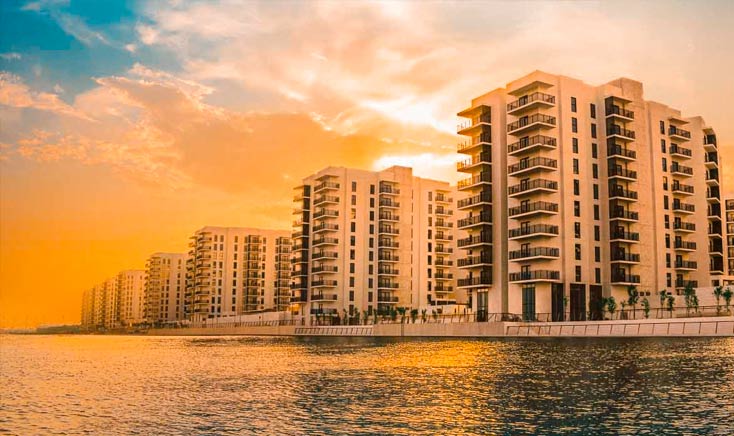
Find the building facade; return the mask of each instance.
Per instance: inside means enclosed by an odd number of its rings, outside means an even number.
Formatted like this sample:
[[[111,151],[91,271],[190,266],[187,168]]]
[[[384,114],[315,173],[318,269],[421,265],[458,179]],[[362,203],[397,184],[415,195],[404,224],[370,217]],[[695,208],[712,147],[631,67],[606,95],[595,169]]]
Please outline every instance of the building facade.
[[[120,325],[127,327],[143,323],[145,320],[145,302],[144,298],[145,292],[145,270],[126,270],[121,272],[117,275],[118,309],[118,320]]]
[[[286,231],[233,227],[216,227],[208,226],[196,231],[191,239],[187,263],[186,313],[188,318],[198,323],[208,319],[233,316],[264,311],[286,311],[290,304],[290,253],[291,247],[290,232]]]
[[[145,318],[148,323],[155,325],[184,321],[184,306],[186,253],[163,253],[159,252],[151,255],[146,261],[144,298]]]
[[[457,150],[471,157],[458,167],[470,176],[457,186],[471,196],[460,204],[459,229],[470,232],[459,263],[463,271],[458,285],[469,292],[476,313],[521,313],[529,319],[544,314],[544,318],[580,320],[599,316],[599,303],[603,297],[614,296],[618,301],[627,299],[630,286],[647,296],[664,289],[675,294],[687,286],[711,286],[724,269],[719,184],[719,161],[715,133],[700,117],[683,117],[679,111],[659,103],[644,100],[642,83],[622,78],[600,86],[592,86],[575,79],[537,71],[473,100],[471,106],[457,115],[469,119],[457,132],[467,138]]]
[[[410,168],[393,167],[377,172],[337,167],[329,167],[304,179],[302,184],[295,188],[292,272],[292,311],[309,319],[316,317],[332,320],[347,315],[373,313],[388,314],[399,307],[440,313],[454,310],[457,304],[465,301],[456,291],[454,189],[444,182],[414,177]]]
[[[726,227],[725,231],[726,237],[726,273],[730,278],[734,276],[734,198],[725,199],[725,217]]]

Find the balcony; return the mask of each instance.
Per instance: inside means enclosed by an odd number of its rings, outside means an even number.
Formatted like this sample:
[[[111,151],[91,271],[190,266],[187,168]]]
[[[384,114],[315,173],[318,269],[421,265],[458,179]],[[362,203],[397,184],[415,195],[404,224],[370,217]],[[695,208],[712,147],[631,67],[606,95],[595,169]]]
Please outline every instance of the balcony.
[[[446,273],[441,271],[434,273],[433,277],[435,280],[439,280],[443,281],[448,280],[452,280],[455,276],[451,273]]]
[[[544,157],[535,157],[528,159],[522,159],[519,163],[508,166],[508,175],[517,176],[522,174],[529,173],[536,171],[554,171],[557,167],[557,160]]]
[[[459,200],[457,204],[458,209],[461,210],[479,206],[491,205],[492,199],[492,191],[482,191],[481,193],[465,199]]]
[[[315,251],[312,256],[313,261],[314,260],[321,259],[337,259],[338,256],[336,252],[324,251]]]
[[[536,202],[524,204],[519,206],[508,208],[508,216],[516,219],[521,217],[539,214],[558,214],[558,204],[544,201],[536,201]]]
[[[322,237],[323,238],[318,238],[313,240],[313,247],[316,247],[322,245],[338,245],[339,241],[338,238]]]
[[[319,293],[312,293],[309,299],[313,302],[332,302],[337,300],[337,295],[333,294]]]
[[[399,262],[399,256],[393,254],[389,252],[382,252],[378,253],[378,261],[385,262]]]
[[[315,280],[311,282],[311,288],[330,287],[336,287],[337,285],[337,281],[335,280]]]
[[[670,155],[688,159],[692,157],[692,150],[688,148],[682,147],[676,144],[672,144],[669,149]]]
[[[607,147],[607,158],[617,158],[625,160],[636,160],[636,151],[628,149],[618,144],[614,144]]]
[[[470,171],[480,166],[487,165],[491,165],[492,157],[490,151],[485,151],[476,155],[471,158],[461,162],[457,162],[457,171],[464,172]]]
[[[693,175],[693,169],[690,167],[678,164],[677,162],[673,162],[671,166],[671,173],[675,175],[681,175],[679,176],[689,177]]]
[[[379,192],[380,194],[391,195],[399,195],[401,190],[397,188],[388,184],[380,184],[379,188]]]
[[[694,187],[691,185],[682,184],[676,181],[672,184],[671,190],[674,194],[687,195],[693,195],[694,193]]]
[[[487,266],[492,264],[492,253],[488,251],[485,251],[480,254],[458,259],[458,268],[473,268],[481,266]]]
[[[457,133],[461,135],[470,135],[482,130],[491,126],[491,112],[488,111],[472,117],[470,121],[457,125]]]
[[[558,183],[554,181],[543,179],[536,179],[528,182],[525,182],[509,187],[508,194],[511,197],[517,197],[536,193],[551,192],[556,192],[558,189]]]
[[[315,220],[325,218],[336,218],[340,215],[339,214],[337,210],[327,209],[320,209],[315,212],[313,217]]]
[[[689,241],[685,241],[677,239],[674,243],[674,249],[680,251],[695,251],[697,246],[698,245],[694,242]]]
[[[624,180],[632,181],[637,180],[637,172],[635,171],[626,169],[619,166],[610,166],[608,169],[608,178],[616,178]]]
[[[624,251],[613,251],[611,255],[611,262],[616,263],[626,263],[631,264],[640,262],[640,255],[636,253],[632,253]]]
[[[688,131],[679,128],[675,126],[670,126],[668,132],[669,136],[674,139],[677,139],[687,141],[691,139],[691,133]]]
[[[440,218],[438,218],[435,222],[435,224],[434,224],[436,228],[446,229],[453,228],[453,223],[444,219]]]
[[[394,304],[399,302],[399,298],[396,296],[378,294],[377,301],[378,303],[383,304]]]
[[[490,211],[483,211],[478,215],[469,217],[458,220],[457,225],[458,229],[465,229],[473,227],[492,223],[492,216]]]
[[[456,242],[459,248],[467,249],[483,245],[490,245],[492,242],[492,237],[491,233],[481,233],[481,234],[469,236],[470,237],[460,239]]]
[[[440,244],[437,244],[435,250],[436,255],[449,254],[453,253],[453,248],[444,246]]]
[[[610,200],[625,201],[636,201],[638,198],[638,193],[635,191],[631,191],[627,189],[620,185],[609,185],[609,194]]]
[[[610,240],[624,241],[633,242],[639,242],[639,233],[635,232],[631,232],[622,230],[617,230],[612,232],[610,236]]]
[[[709,152],[704,155],[704,160],[706,168],[717,168],[718,166],[718,156],[716,152]]]
[[[337,190],[340,188],[340,184],[335,182],[324,182],[315,186],[314,191],[314,193],[327,190]]]
[[[434,211],[437,216],[452,216],[453,214],[453,210],[447,208],[442,206],[437,206]]]
[[[453,240],[453,235],[451,234],[446,233],[442,232],[436,232],[435,236],[435,240],[440,241],[449,241]]]
[[[313,228],[313,233],[316,234],[322,232],[334,231],[338,231],[340,229],[339,228],[338,224],[324,223],[316,225]]]
[[[392,213],[379,213],[378,217],[380,221],[397,222],[399,222],[400,219],[398,214]]]
[[[715,151],[717,148],[717,142],[716,135],[714,134],[706,134],[704,137],[704,149],[708,151]]]
[[[383,235],[398,235],[400,230],[396,227],[392,226],[381,225],[378,229],[378,234]]]
[[[337,273],[339,268],[335,265],[319,265],[311,268],[311,273],[316,274],[333,273]],[[305,276],[305,271],[303,273]]]
[[[674,212],[674,213],[691,214],[695,213],[695,205],[674,201],[672,208]]]
[[[623,208],[610,208],[610,220],[628,221],[635,222],[639,220],[639,212],[627,210]]]
[[[640,283],[640,276],[613,270],[611,280],[612,283],[618,285],[635,285]]]
[[[400,203],[390,198],[381,198],[379,201],[379,207],[382,208],[392,208],[396,209],[400,207]]]
[[[397,289],[399,288],[399,284],[397,282],[393,282],[388,280],[378,280],[378,289]]]
[[[492,179],[490,171],[486,171],[479,174],[460,181],[458,182],[457,187],[460,190],[465,190],[474,188],[480,185],[491,185]]]
[[[719,187],[709,187],[707,190],[707,194],[706,198],[709,203],[716,203],[720,202],[721,197]]]
[[[554,282],[560,280],[560,272],[552,270],[537,270],[533,271],[515,272],[509,274],[509,282]]]
[[[378,242],[378,247],[380,248],[393,249],[398,249],[399,247],[399,242],[395,241],[391,239],[379,239]]]
[[[529,152],[535,151],[537,149],[555,149],[557,145],[556,139],[548,136],[540,135],[536,135],[522,138],[517,142],[508,145],[508,155],[514,156]]]
[[[706,181],[707,185],[712,186],[719,186],[719,176],[718,169],[711,169],[706,172]]]
[[[541,224],[537,224],[535,225],[529,225],[514,229],[510,229],[508,233],[508,238],[512,240],[539,237],[551,237],[559,235],[559,227],[555,225]]]
[[[605,113],[607,118],[619,118],[625,121],[634,121],[634,112],[621,107],[616,105],[607,105],[605,109]]]
[[[555,96],[539,92],[535,92],[528,95],[524,96],[513,102],[507,104],[507,114],[518,113],[525,110],[542,106],[545,107],[551,107],[555,106]]]
[[[631,130],[626,129],[623,127],[616,124],[607,124],[607,136],[616,138],[627,142],[635,140],[635,132]]]
[[[477,136],[473,136],[470,141],[459,143],[457,149],[458,153],[467,154],[473,154],[477,151],[487,148],[491,145],[491,135],[485,132]]]
[[[437,193],[435,197],[435,201],[438,203],[452,203],[454,199],[450,197],[445,194],[441,193]]]
[[[400,274],[398,269],[388,266],[386,267],[379,267],[378,270],[378,274],[380,275],[397,276]]]
[[[463,288],[486,287],[492,285],[492,278],[491,274],[482,272],[481,276],[475,277],[463,278],[458,280],[457,284],[459,288]]]
[[[560,250],[558,248],[546,247],[534,247],[532,248],[509,251],[509,260],[519,260],[526,261],[536,259],[549,259],[558,258],[560,254]]]
[[[677,220],[676,219],[673,223],[673,227],[674,231],[687,233],[690,232],[695,232],[696,228],[696,224],[694,223],[685,222]]]
[[[698,286],[698,281],[696,280],[689,280],[677,279],[675,282],[675,287],[678,288],[684,288],[688,287],[697,288]]]
[[[676,260],[675,265],[675,269],[682,270],[697,270],[697,262],[694,261]]]
[[[530,116],[525,116],[514,122],[507,125],[507,133],[513,135],[519,135],[532,129],[541,128],[552,128],[556,126],[556,117],[538,113]]]
[[[335,196],[321,195],[314,200],[314,206],[318,206],[324,204],[338,204],[339,202],[339,197]]]

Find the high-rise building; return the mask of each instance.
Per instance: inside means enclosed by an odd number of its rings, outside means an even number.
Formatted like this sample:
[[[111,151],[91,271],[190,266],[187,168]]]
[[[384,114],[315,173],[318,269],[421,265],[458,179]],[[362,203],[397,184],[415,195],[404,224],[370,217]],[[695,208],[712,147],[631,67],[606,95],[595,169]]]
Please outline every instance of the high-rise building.
[[[184,314],[185,273],[186,255],[182,253],[159,253],[151,254],[146,263],[144,304],[145,308],[145,317],[147,322],[156,325],[181,321],[185,319]]]
[[[680,111],[659,103],[644,100],[642,83],[623,78],[595,87],[575,79],[537,71],[472,100],[471,107],[457,114],[470,120],[457,131],[469,139],[459,146],[459,151],[471,157],[458,168],[471,176],[458,185],[471,196],[459,204],[459,228],[469,232],[459,264],[464,271],[458,286],[468,291],[476,313],[522,313],[530,319],[540,312],[552,319],[563,319],[568,311],[572,320],[599,316],[599,301],[608,295],[625,301],[632,285],[646,296],[662,289],[675,293],[687,286],[711,286],[724,271],[719,188],[719,158],[714,131],[701,117],[683,117]]]
[[[294,211],[292,290],[293,313],[309,317],[334,318],[356,313],[388,313],[399,308],[425,310],[429,313],[453,311],[463,299],[455,291],[454,189],[444,182],[414,177],[410,168],[393,167],[377,172],[337,167],[328,167],[304,179],[302,184],[295,188]]]
[[[726,241],[726,259],[727,263],[726,268],[726,273],[730,278],[734,278],[734,198],[725,199]]]
[[[82,303],[81,326],[82,330],[88,331],[95,330],[97,327],[95,323],[95,288],[91,288],[84,291],[82,298]]]
[[[102,325],[107,329],[112,329],[118,327],[119,318],[118,317],[119,313],[118,308],[118,284],[117,277],[113,277],[104,281],[102,285],[103,293],[103,307],[102,311],[103,315]]]
[[[118,318],[120,325],[127,327],[143,323],[145,319],[145,308],[144,304],[145,286],[145,270],[126,270],[120,272],[116,277],[117,281],[118,303]]]
[[[186,311],[189,319],[199,322],[212,318],[225,317],[263,311],[282,311],[288,309],[290,293],[290,233],[286,231],[233,227],[216,227],[208,226],[196,231],[191,238],[189,256],[187,262],[187,294]]]

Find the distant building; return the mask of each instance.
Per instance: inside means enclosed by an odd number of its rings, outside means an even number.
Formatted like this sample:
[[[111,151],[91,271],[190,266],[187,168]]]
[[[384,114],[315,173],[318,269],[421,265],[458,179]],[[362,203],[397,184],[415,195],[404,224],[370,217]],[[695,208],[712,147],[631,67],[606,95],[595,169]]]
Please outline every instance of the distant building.
[[[468,139],[459,146],[459,152],[471,157],[458,168],[470,176],[459,183],[459,189],[470,194],[472,200],[463,200],[458,228],[469,231],[471,244],[462,247],[464,254],[459,261],[465,272],[458,285],[471,293],[473,309],[479,313],[522,313],[529,319],[541,313],[562,320],[567,309],[574,321],[597,315],[601,297],[613,296],[619,301],[627,298],[628,287],[634,286],[646,294],[664,289],[676,294],[687,286],[713,286],[724,271],[719,181],[720,160],[715,133],[700,116],[684,117],[679,110],[643,98],[643,84],[623,78],[595,87],[572,78],[537,71],[472,100],[471,106],[458,114],[469,120],[457,130]]]
[[[117,281],[118,301],[118,321],[121,326],[129,327],[135,325],[145,322],[145,270],[126,270],[119,273],[116,277]]]
[[[151,254],[146,263],[145,278],[145,317],[147,322],[156,325],[185,320],[184,313],[185,271],[186,255],[182,253],[159,253]]]
[[[186,317],[192,321],[201,322],[210,319],[266,311],[279,311],[288,310],[290,293],[289,287],[290,251],[290,232],[252,228],[207,226],[196,231],[191,239],[187,262],[186,301]]]
[[[456,247],[454,211],[454,190],[448,183],[413,176],[411,168],[393,167],[376,172],[338,167],[328,167],[304,179],[302,184],[295,188],[292,289],[293,313],[310,317],[341,317],[354,311],[387,314],[399,307],[436,312],[453,312],[464,299],[456,291]]]

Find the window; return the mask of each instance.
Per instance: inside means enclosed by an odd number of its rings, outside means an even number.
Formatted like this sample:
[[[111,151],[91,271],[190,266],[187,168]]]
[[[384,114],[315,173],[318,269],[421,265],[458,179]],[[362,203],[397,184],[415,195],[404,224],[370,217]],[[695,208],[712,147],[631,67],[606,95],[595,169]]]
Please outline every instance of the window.
[[[669,198],[666,194],[664,197],[664,209],[668,210],[669,208]]]
[[[598,173],[598,164],[594,163],[593,165],[592,163],[592,175],[594,179],[598,179],[599,178]]]
[[[370,261],[374,261],[374,251],[369,251],[368,254],[368,260]]]
[[[355,251],[354,249],[350,249],[350,260],[354,260],[356,256],[355,255]]]
[[[592,123],[591,126],[591,137],[595,139],[596,137],[597,139],[597,125],[594,123]]]
[[[357,201],[356,195],[352,195],[351,198],[351,205],[354,206],[356,205]]]
[[[593,187],[593,198],[597,200],[599,199],[599,186],[598,184],[594,184]]]
[[[369,289],[373,289],[374,287],[374,283],[373,278],[369,278],[368,281],[368,287]]]
[[[372,235],[374,234],[374,224],[370,224],[369,227],[369,234]]]
[[[356,244],[356,236],[352,235],[350,237],[350,246],[355,246]]]
[[[350,287],[354,287],[355,285],[355,278],[352,276],[350,276],[349,279],[349,285]]]
[[[664,176],[663,179],[663,190],[667,191],[668,189],[668,180],[667,176]]]
[[[594,240],[596,241],[600,241],[600,227],[599,225],[595,225],[594,228]]]
[[[666,143],[665,139],[661,139],[661,149],[662,153],[666,153]]]
[[[575,97],[571,97],[571,111],[575,113],[576,111],[577,113],[577,101]]]
[[[574,158],[572,163],[573,165],[573,173],[575,174],[579,174],[579,160],[575,158]]]
[[[581,244],[575,244],[575,260],[581,260]]]
[[[350,268],[349,266],[350,273],[354,274],[355,272],[355,265],[354,263],[350,263]]]
[[[580,217],[581,215],[580,206],[580,202],[578,201],[574,201],[574,216],[576,217]]]
[[[428,201],[432,201],[432,199],[433,195],[432,197],[433,192],[431,191],[429,191],[428,194]]]
[[[666,229],[669,229],[670,227],[670,216],[666,214],[665,216],[664,214],[664,225]]]
[[[664,156],[662,159],[662,169],[667,172],[667,160]]]
[[[572,132],[574,133],[578,133],[578,122],[577,118],[573,117],[572,118]]]
[[[595,119],[596,117],[596,108],[595,104],[591,103],[590,106],[590,114],[591,118]]]
[[[580,181],[576,179],[574,181],[574,195],[580,195]]]
[[[368,302],[373,302],[373,292],[368,292]]]
[[[665,237],[665,242],[666,248],[670,248],[670,234],[666,234]]]
[[[659,123],[660,127],[660,132],[661,134],[665,134],[665,125],[664,121],[660,121]]]
[[[595,282],[598,284],[602,283],[601,282],[601,268],[595,268]]]
[[[374,221],[374,211],[370,211],[369,216],[370,216],[369,220],[370,218],[370,221]]]
[[[579,222],[575,222],[574,225],[575,238],[580,239],[581,237],[581,223]]]
[[[376,185],[372,184],[370,186],[370,194],[373,195],[375,194],[375,186]]]
[[[596,204],[593,206],[594,220],[600,220],[600,209],[599,205]]]
[[[370,207],[373,208],[375,207],[375,200],[372,196],[370,199]]]
[[[350,231],[352,232],[356,232],[356,224],[355,222],[351,222],[350,225]]]
[[[667,268],[671,268],[671,257],[670,253],[666,253],[666,266]]]
[[[572,138],[572,149],[573,153],[578,153],[578,138]]]
[[[352,302],[354,301],[354,292],[355,291],[351,290],[349,292],[349,301]]]
[[[356,181],[352,181],[351,186],[351,190],[352,192],[356,192],[357,188],[357,183]]]
[[[671,273],[667,273],[666,276],[667,287],[671,287],[672,285],[672,277]]]
[[[596,143],[592,143],[592,158],[598,158],[598,148]]]
[[[595,262],[600,262],[601,260],[601,247],[597,246],[596,245],[594,250],[595,254]]]
[[[582,278],[581,270],[581,266],[577,266],[579,265],[575,266],[575,281],[577,282],[581,282]]]

